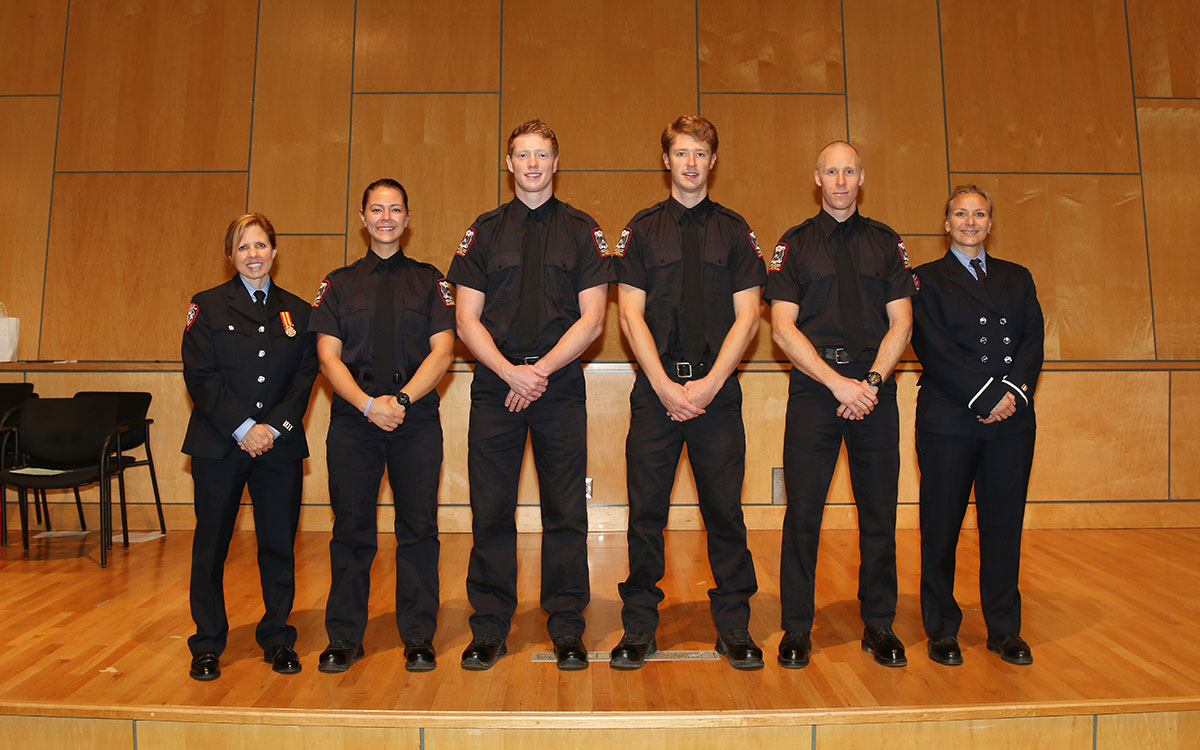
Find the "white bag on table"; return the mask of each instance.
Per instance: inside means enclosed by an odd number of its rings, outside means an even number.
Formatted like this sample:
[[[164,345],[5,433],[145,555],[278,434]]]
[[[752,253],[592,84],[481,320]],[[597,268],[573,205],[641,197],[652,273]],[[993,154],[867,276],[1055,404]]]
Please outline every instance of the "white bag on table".
[[[19,331],[19,318],[8,316],[6,307],[0,301],[0,362],[16,362]]]

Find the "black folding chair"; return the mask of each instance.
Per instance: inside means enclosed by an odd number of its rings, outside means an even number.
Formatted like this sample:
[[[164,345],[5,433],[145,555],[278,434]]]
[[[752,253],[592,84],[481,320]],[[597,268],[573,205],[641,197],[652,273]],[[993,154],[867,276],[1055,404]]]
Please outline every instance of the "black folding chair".
[[[126,429],[117,425],[118,401],[111,397],[81,397],[75,398],[30,399],[22,406],[17,426],[1,427],[0,456],[12,445],[20,457],[20,466],[0,469],[0,482],[17,487],[24,549],[29,550],[28,492],[82,487],[98,482],[100,495],[100,565],[106,567],[108,549],[112,547],[111,478],[117,473],[113,461],[120,463],[119,434]],[[124,545],[128,546],[128,532],[125,528]]]
[[[37,396],[33,392],[33,383],[0,383],[0,428],[10,424],[15,424],[21,404],[28,398]],[[0,545],[7,545],[6,486],[0,481]],[[7,450],[0,453],[0,468],[6,468],[16,464],[17,458],[16,452]]]
[[[75,397],[101,396],[117,398],[118,404],[117,420],[126,429],[118,436],[121,455],[114,468],[118,473],[118,480],[123,528],[126,521],[126,498],[124,472],[128,469],[139,466],[148,466],[161,532],[165,534],[165,522],[151,449],[150,436],[150,425],[154,423],[147,416],[152,397],[152,393],[125,391],[83,391],[75,393]],[[127,453],[141,446],[145,448],[146,459],[138,459]]]

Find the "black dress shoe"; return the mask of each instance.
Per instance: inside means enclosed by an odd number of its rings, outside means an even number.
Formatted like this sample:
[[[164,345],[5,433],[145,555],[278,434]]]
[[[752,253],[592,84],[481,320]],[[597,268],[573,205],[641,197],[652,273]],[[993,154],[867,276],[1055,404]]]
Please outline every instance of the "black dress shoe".
[[[1003,636],[994,637],[988,636],[987,645],[988,650],[998,653],[1003,661],[1016,665],[1030,665],[1033,661],[1030,646],[1016,633]]]
[[[648,658],[657,653],[657,648],[654,634],[642,631],[626,630],[621,640],[612,650],[610,656],[610,667],[619,670],[633,670],[640,669]]]
[[[764,665],[761,648],[758,647],[746,629],[735,629],[720,633],[715,645],[715,649],[719,655],[726,657],[729,661],[730,665],[736,669],[747,671],[761,669]]]
[[[883,666],[894,667],[906,666],[907,662],[904,648],[901,642],[893,632],[890,626],[874,627],[865,627],[861,645],[863,650],[874,655],[875,661]]]
[[[958,666],[963,664],[963,659],[959,643],[954,635],[945,635],[929,639],[928,644],[928,651],[930,659],[937,663],[949,666]]]
[[[799,669],[808,665],[811,653],[810,633],[785,632],[779,646],[778,662],[780,666],[791,669]]]
[[[189,674],[194,679],[200,681],[212,681],[220,676],[219,662],[218,655],[212,652],[207,652],[202,654],[194,656],[191,662]]]
[[[425,672],[434,670],[436,667],[435,652],[431,641],[427,639],[415,639],[405,642],[404,654],[406,659],[405,669],[410,672]]]
[[[566,671],[582,670],[588,668],[588,654],[585,646],[579,636],[569,635],[571,636],[561,636],[552,640],[558,669]]]
[[[292,674],[299,673],[302,668],[297,653],[289,645],[279,644],[266,651],[264,655],[264,661],[271,664],[273,671],[282,674]]]
[[[338,673],[347,671],[351,665],[360,659],[366,654],[361,642],[353,642],[345,640],[334,640],[328,644],[327,648],[320,654],[318,666],[319,671],[327,673]]]
[[[474,637],[469,645],[463,652],[461,664],[463,669],[474,671],[486,671],[493,667],[497,660],[507,654],[506,643],[502,640],[480,637]]]

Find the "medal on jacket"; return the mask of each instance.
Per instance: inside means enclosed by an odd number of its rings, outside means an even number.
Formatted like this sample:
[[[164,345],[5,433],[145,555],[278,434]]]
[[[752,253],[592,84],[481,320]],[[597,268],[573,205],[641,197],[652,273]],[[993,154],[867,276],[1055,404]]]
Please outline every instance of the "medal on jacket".
[[[280,319],[284,327],[285,332],[288,337],[295,337],[296,331],[289,312],[285,311],[280,311]]]

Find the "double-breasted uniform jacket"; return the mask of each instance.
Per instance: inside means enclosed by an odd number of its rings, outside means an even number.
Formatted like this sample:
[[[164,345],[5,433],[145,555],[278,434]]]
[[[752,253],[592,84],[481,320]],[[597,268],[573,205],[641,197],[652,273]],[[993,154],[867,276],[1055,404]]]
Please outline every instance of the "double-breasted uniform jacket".
[[[182,344],[183,369],[186,386],[194,404],[183,446],[184,454],[219,460],[238,448],[232,434],[247,418],[271,426],[280,433],[268,455],[282,459],[301,459],[309,456],[303,421],[318,368],[314,336],[308,328],[311,305],[273,282],[264,308],[254,304],[239,276],[235,276],[229,281],[193,296]],[[295,335],[288,336],[285,318],[289,317]]]
[[[916,268],[921,290],[913,299],[915,321],[912,345],[922,365],[915,428],[933,433],[992,438],[1036,429],[1033,396],[1043,361],[1044,322],[1032,276],[1025,267],[987,254],[987,279],[980,284],[950,251],[942,258]],[[976,417],[986,417],[1006,393],[1014,394],[1017,411],[1012,417],[997,423],[983,425]]]

